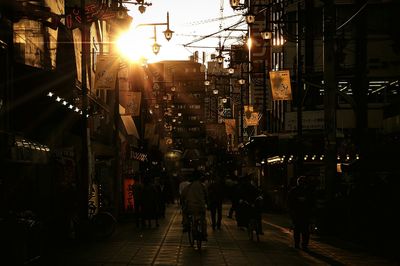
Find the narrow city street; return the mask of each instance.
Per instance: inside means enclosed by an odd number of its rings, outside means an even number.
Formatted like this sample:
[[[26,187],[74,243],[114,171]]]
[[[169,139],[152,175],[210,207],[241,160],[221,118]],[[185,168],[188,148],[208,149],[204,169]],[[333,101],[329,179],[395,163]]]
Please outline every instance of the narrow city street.
[[[213,231],[208,227],[209,241],[199,250],[189,246],[187,234],[182,232],[181,223],[181,214],[177,205],[169,205],[165,219],[161,220],[159,227],[155,227],[153,222],[153,228],[137,229],[134,222],[126,222],[119,225],[115,234],[106,241],[75,244],[68,247],[53,247],[52,255],[41,261],[47,265],[80,265],[84,266],[111,265],[188,265],[192,266],[199,265],[397,265],[394,263],[365,253],[354,247],[350,249],[326,244],[313,239],[310,244],[310,250],[306,252],[292,248],[291,234],[283,218],[276,215],[264,215],[263,224],[265,234],[261,236],[260,242],[249,241],[246,232],[238,228],[235,221],[224,216],[222,230]],[[224,205],[224,212],[226,215],[228,205]]]

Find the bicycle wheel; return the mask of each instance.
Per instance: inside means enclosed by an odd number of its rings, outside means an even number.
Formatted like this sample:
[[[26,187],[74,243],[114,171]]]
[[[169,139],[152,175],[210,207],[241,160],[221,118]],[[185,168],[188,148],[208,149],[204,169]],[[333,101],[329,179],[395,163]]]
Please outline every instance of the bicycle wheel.
[[[188,237],[190,246],[192,246],[193,248],[194,242],[194,236],[193,227],[193,223],[191,219],[191,217],[188,223]]]
[[[257,242],[261,241],[260,240],[260,229],[258,224],[256,220],[255,222],[255,230]]]
[[[248,236],[249,240],[251,240],[252,242],[253,238],[253,232],[255,228],[254,227],[254,223],[253,219],[250,219],[250,220],[247,227]]]
[[[110,213],[106,212],[102,212],[97,214],[92,218],[91,222],[92,232],[94,237],[99,238],[107,238],[111,236],[114,232],[116,227],[116,221],[115,219]]]
[[[197,223],[195,227],[196,229],[196,245],[199,250],[201,249],[202,243],[203,234],[202,229],[202,225],[200,221],[197,221]]]

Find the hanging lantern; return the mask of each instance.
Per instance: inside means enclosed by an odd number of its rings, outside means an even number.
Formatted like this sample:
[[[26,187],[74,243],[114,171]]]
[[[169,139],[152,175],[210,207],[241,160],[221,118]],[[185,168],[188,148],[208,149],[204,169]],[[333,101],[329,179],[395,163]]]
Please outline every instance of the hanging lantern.
[[[155,42],[152,46],[153,53],[156,55],[159,53],[161,45],[159,45],[159,44]]]

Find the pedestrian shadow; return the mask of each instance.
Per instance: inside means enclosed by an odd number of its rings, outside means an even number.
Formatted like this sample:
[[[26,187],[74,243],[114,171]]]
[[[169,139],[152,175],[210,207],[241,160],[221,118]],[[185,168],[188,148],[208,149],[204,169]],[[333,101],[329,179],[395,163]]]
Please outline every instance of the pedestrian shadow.
[[[310,256],[314,258],[322,261],[328,264],[329,265],[333,265],[338,266],[347,265],[342,262],[336,260],[331,257],[321,254],[315,251],[309,250],[303,252],[307,253]]]

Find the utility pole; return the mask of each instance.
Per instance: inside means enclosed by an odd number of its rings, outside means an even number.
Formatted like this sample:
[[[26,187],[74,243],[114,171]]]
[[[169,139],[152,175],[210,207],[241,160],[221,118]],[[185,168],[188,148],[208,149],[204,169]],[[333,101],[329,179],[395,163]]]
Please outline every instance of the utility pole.
[[[90,29],[87,23],[85,12],[85,0],[81,0],[81,43],[81,81],[82,103],[82,108],[81,127],[82,131],[81,134],[82,138],[81,169],[81,176],[79,184],[79,193],[80,197],[79,204],[79,216],[82,222],[88,220],[88,198],[90,170],[89,148],[90,142],[90,133],[88,125],[88,93],[86,75],[87,77],[87,63],[89,47],[89,39]]]
[[[301,39],[303,31],[301,9],[301,5],[300,0],[297,5],[297,44],[296,48],[297,56],[297,95],[298,93],[297,100],[297,146],[298,152],[297,157],[298,155],[297,162],[297,174],[299,175],[302,173],[303,163],[302,135],[302,119],[303,97],[302,72],[302,52],[301,54],[302,44]]]
[[[266,60],[263,60],[263,108],[262,113],[263,117],[262,121],[264,121],[264,122],[261,128],[263,129],[261,130],[267,131],[268,129],[268,125],[267,127],[268,122],[267,115],[267,88],[266,84],[267,80],[267,76],[266,71],[267,71],[266,66]]]
[[[243,143],[244,141],[244,135],[243,137],[244,131],[244,123],[243,125],[244,119],[243,120],[244,110],[243,88],[243,84],[240,84],[240,131],[241,141],[239,142]]]
[[[334,181],[336,177],[336,97],[336,86],[335,59],[334,43],[335,39],[336,26],[335,19],[335,6],[333,1],[328,0],[324,1],[323,14],[323,54],[324,100],[325,140],[325,149],[326,153],[325,164],[325,185],[327,194],[326,194],[328,202],[333,198]]]
[[[367,78],[367,45],[366,34],[367,36],[366,27],[366,14],[365,16],[366,8],[363,11],[359,13],[357,18],[354,22],[355,38],[355,74],[353,82],[354,99],[357,99],[355,111],[356,117],[356,140],[359,142],[355,144],[359,147],[360,155],[360,168],[361,172],[360,175],[364,177],[363,180],[368,180],[365,170],[364,163],[365,153],[368,124],[368,101],[367,96],[369,84]],[[356,2],[358,8],[365,3],[359,0],[358,0]]]

